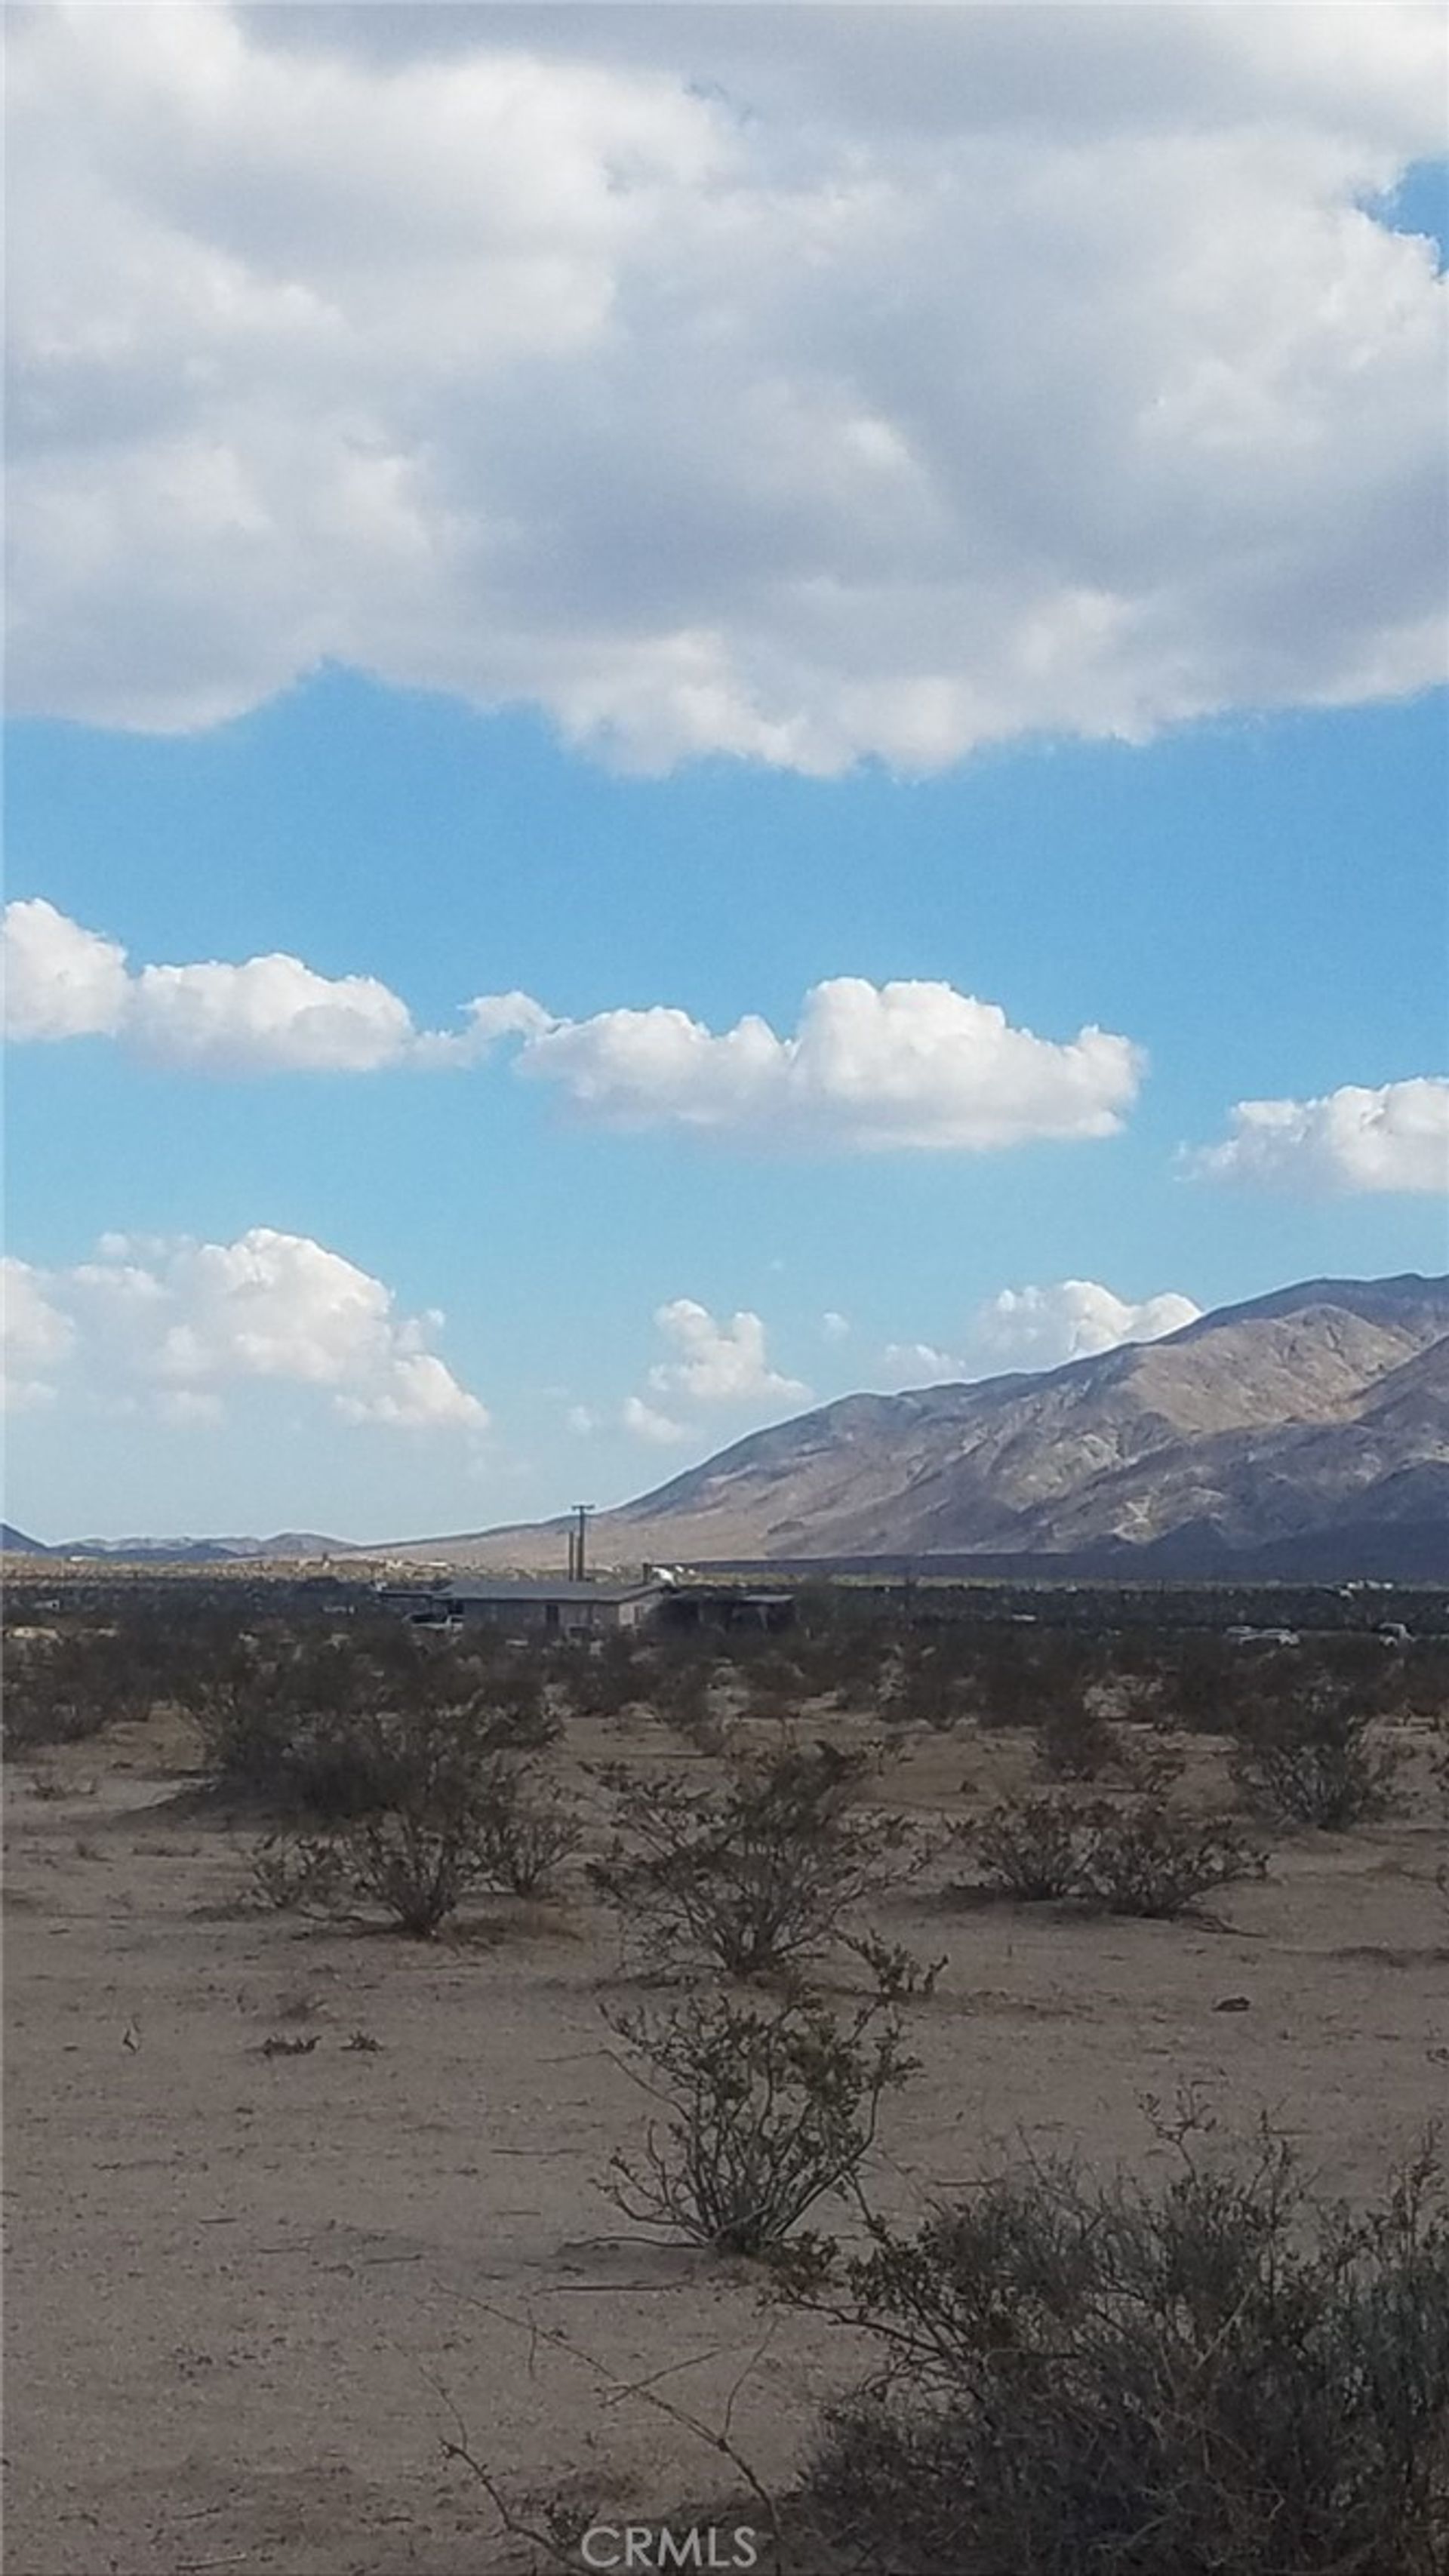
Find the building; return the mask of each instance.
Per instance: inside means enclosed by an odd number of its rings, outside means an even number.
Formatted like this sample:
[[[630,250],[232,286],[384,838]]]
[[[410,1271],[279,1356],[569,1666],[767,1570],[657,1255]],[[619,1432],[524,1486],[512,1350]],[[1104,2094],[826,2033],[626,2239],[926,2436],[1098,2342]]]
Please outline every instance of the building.
[[[665,1596],[664,1588],[652,1582],[611,1582],[544,1577],[536,1578],[453,1578],[415,1589],[384,1588],[380,1596],[384,1604],[422,1625],[433,1627],[484,1624],[517,1635],[537,1633],[599,1635],[633,1631],[652,1622]]]

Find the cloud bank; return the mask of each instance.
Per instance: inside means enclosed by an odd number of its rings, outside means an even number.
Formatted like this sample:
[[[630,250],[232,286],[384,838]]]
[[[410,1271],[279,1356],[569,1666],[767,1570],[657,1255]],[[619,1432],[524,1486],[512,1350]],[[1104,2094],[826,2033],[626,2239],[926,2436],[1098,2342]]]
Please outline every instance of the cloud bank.
[[[311,1239],[256,1226],[229,1244],[106,1236],[92,1261],[48,1272],[12,1259],[5,1264],[6,1377],[12,1400],[35,1404],[67,1391],[109,1404],[131,1403],[179,1424],[220,1419],[227,1393],[264,1380],[316,1391],[341,1419],[414,1431],[482,1431],[488,1412],[428,1346],[443,1318],[401,1316],[385,1283]]]
[[[893,10],[25,9],[11,29],[11,695],[17,708],[138,729],[188,730],[231,717],[330,661],[488,706],[536,705],[570,738],[650,769],[720,752],[821,776],[869,758],[930,772],[984,745],[1042,733],[1137,739],[1212,711],[1339,704],[1413,691],[1442,676],[1444,289],[1431,248],[1374,216],[1408,164],[1444,149],[1443,30],[1436,12],[1381,0],[1369,7]]]
[[[26,1043],[109,1035],[152,1063],[219,1076],[467,1067],[507,1044],[517,1073],[555,1088],[578,1118],[607,1128],[672,1130],[763,1146],[829,1151],[989,1151],[1044,1138],[1088,1139],[1116,1133],[1136,1095],[1144,1059],[1131,1041],[1088,1025],[1071,1041],[1048,1041],[1009,1023],[1002,1009],[937,982],[824,981],[806,995],[796,1033],[782,1038],[755,1015],[720,1033],[668,1006],[608,1011],[577,1021],[560,1018],[518,991],[474,1000],[458,1033],[417,1031],[405,1003],[373,977],[324,978],[290,955],[130,970],[124,949],[35,897],[8,905],[2,930],[8,1035]]]

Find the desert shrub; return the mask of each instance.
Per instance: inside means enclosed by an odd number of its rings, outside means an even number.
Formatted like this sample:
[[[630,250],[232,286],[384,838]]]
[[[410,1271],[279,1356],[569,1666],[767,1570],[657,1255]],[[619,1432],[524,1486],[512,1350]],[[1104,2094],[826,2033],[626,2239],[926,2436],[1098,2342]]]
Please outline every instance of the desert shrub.
[[[809,2516],[866,2562],[940,2576],[1390,2576],[1441,2576],[1449,2551],[1449,2234],[1427,2154],[1362,2215],[1313,2201],[1284,2142],[1267,2137],[1246,2171],[1209,2170],[1195,2146],[1167,2184],[1093,2181],[1071,2165],[1043,2165],[990,2181],[968,2202],[937,2211],[910,2237],[876,2225],[874,2251],[850,2267],[848,2292],[834,2310],[877,2335],[883,2360],[874,2381],[830,2415],[804,2487]]]
[[[860,1961],[870,1977],[878,2000],[889,2005],[931,1997],[949,1959],[944,1955],[927,1963],[906,1945],[889,1941],[870,1929],[858,1933],[840,1932],[840,1947]]]
[[[1113,1914],[1153,1918],[1175,1918],[1213,1889],[1265,1873],[1266,1856],[1248,1842],[1230,1821],[1196,1817],[1152,1795],[1116,1806],[1099,1802],[1084,1817],[1077,1879],[1073,1892],[1093,1906]]]
[[[1050,1795],[1006,1799],[963,1829],[963,1836],[986,1885],[1023,1902],[1043,1902],[1068,1896],[1078,1890],[1083,1829],[1081,1808],[1064,1796]]]
[[[1056,1780],[1090,1781],[1122,1761],[1122,1744],[1117,1730],[1106,1717],[1095,1697],[1087,1693],[1057,1696],[1034,1729],[1037,1754],[1043,1768]]]
[[[881,1675],[879,1703],[881,1718],[893,1726],[923,1725],[938,1733],[948,1733],[967,1713],[967,1686],[947,1647],[910,1638]]]
[[[57,1624],[34,1628],[13,1622],[6,1636],[6,1738],[12,1752],[86,1740],[114,1723],[145,1718],[157,1703],[172,1696],[182,1672],[209,1670],[225,1657],[233,1638],[228,1625],[179,1613],[171,1623],[147,1600],[122,1601],[107,1604],[103,1617],[64,1616]]]
[[[783,1750],[766,1759],[733,1765],[721,1787],[691,1788],[664,1774],[637,1775],[617,1766],[602,1766],[598,1776],[613,1797],[619,1829],[609,1855],[590,1865],[593,1881],[658,1958],[708,1960],[728,1975],[750,1980],[779,1974],[823,1949],[854,1906],[888,1877],[913,1867],[920,1850],[904,1818],[860,1811],[851,1804],[869,1757],[821,1744],[809,1751]]]
[[[662,1657],[650,1683],[650,1701],[659,1719],[698,1751],[713,1754],[723,1750],[726,1734],[716,1709],[713,1695],[714,1665],[691,1639],[691,1651],[674,1651]]]
[[[1020,1901],[1038,1902],[1075,1897],[1100,1910],[1126,1915],[1172,1918],[1216,1887],[1263,1873],[1264,1857],[1229,1821],[1194,1817],[1156,1794],[1083,1805],[1063,1793],[1003,1800],[983,1818],[965,1827],[963,1836],[987,1885]]]
[[[315,1831],[274,1836],[261,1846],[253,1867],[257,1889],[268,1901],[318,1915],[355,1915],[375,1905],[411,1936],[430,1937],[472,1892],[499,1883],[522,1893],[534,1889],[573,1840],[571,1818],[536,1792],[507,1748],[514,1725],[506,1716],[478,1726],[465,1712],[436,1711],[412,1722],[375,1716],[362,1730],[368,1798],[358,1811],[333,1816]]]
[[[1340,1691],[1321,1682],[1306,1689],[1294,1700],[1257,1713],[1248,1723],[1233,1762],[1233,1776],[1251,1804],[1280,1824],[1345,1831],[1384,1814],[1392,1807],[1401,1758],[1396,1749],[1372,1738],[1369,1715]]]
[[[563,1649],[558,1673],[577,1716],[597,1720],[618,1716],[648,1693],[648,1669],[638,1639],[620,1631],[593,1643],[575,1643]]]
[[[603,2188],[628,2219],[734,2255],[769,2256],[817,2203],[850,2188],[873,2141],[882,2097],[905,2082],[915,2065],[903,2052],[897,2026],[868,2005],[848,2024],[840,2024],[817,2002],[799,2001],[768,2010],[722,1998],[695,1998],[662,2015],[605,2015],[610,2027],[648,2069],[647,2088],[668,2102],[668,2120],[650,2124],[640,2154],[613,2156]]]
[[[579,1849],[584,1833],[577,1811],[555,1786],[540,1787],[526,1771],[497,1764],[491,1778],[491,1795],[480,1810],[480,1842],[484,1875],[490,1884],[521,1898],[544,1893],[559,1866]]]
[[[202,1737],[207,1770],[216,1789],[228,1799],[328,1821],[355,1818],[394,1806],[425,1767],[495,1752],[538,1749],[558,1731],[537,1694],[470,1649],[420,1636],[399,1621],[387,1620],[335,1634],[264,1634],[239,1641],[225,1668],[199,1678],[187,1704]]]

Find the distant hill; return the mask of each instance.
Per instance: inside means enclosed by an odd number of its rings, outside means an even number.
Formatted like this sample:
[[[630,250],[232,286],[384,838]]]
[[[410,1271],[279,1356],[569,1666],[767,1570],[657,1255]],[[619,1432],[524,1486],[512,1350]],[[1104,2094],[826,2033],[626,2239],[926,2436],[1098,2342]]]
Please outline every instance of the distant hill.
[[[4,1551],[62,1558],[139,1563],[204,1565],[256,1561],[301,1561],[345,1556],[351,1552],[346,1544],[312,1533],[284,1533],[268,1538],[237,1537],[160,1539],[144,1536],[109,1539],[88,1538],[44,1546],[0,1524],[0,1546]]]
[[[44,1556],[50,1552],[42,1543],[17,1530],[7,1523],[0,1522],[0,1553]]]
[[[1315,1280],[1208,1315],[1159,1342],[1117,1348],[1055,1370],[889,1395],[855,1395],[756,1434],[592,1524],[595,1562],[837,1561],[847,1558],[990,1558],[1023,1570],[1189,1576],[1229,1572],[1341,1580],[1358,1571],[1431,1580],[1449,1573],[1449,1280],[1412,1275],[1375,1281]],[[562,1562],[564,1521],[395,1546],[390,1553],[478,1565],[551,1566]]]

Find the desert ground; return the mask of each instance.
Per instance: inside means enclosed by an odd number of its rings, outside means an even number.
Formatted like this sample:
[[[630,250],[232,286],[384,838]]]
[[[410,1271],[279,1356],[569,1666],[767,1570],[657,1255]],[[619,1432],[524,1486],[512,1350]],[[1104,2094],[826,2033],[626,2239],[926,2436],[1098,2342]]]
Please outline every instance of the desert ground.
[[[247,1902],[254,1829],[198,1805],[190,1730],[162,1715],[12,1768],[7,1879],[10,2576],[491,2576],[549,2564],[545,2549],[504,2528],[483,2484],[444,2444],[469,2448],[523,2522],[762,2522],[737,2460],[772,2494],[787,2489],[823,2403],[862,2372],[849,2333],[765,2301],[751,2269],[633,2232],[598,2188],[610,2152],[638,2141],[649,2108],[600,2019],[600,2002],[635,1994],[615,1924],[572,1865],[555,1901],[483,1900],[433,1942],[306,1924]],[[951,1902],[945,1860],[874,1909],[881,1932],[947,1964],[934,1993],[904,2010],[921,2073],[887,2108],[868,2183],[877,2205],[906,2216],[989,2166],[1064,2147],[1100,2166],[1165,2158],[1143,2107],[1194,2086],[1226,2133],[1272,2114],[1329,2192],[1370,2193],[1449,2105],[1449,1915],[1435,1883],[1445,1836],[1426,1772],[1394,1822],[1279,1844],[1266,1880],[1228,1888],[1205,1916],[1176,1923],[1087,1919],[1061,1908]],[[1030,1749],[1017,1736],[910,1732],[883,1797],[935,1818],[1032,1777]],[[570,1726],[568,1757],[679,1767],[703,1759],[639,1712]]]

